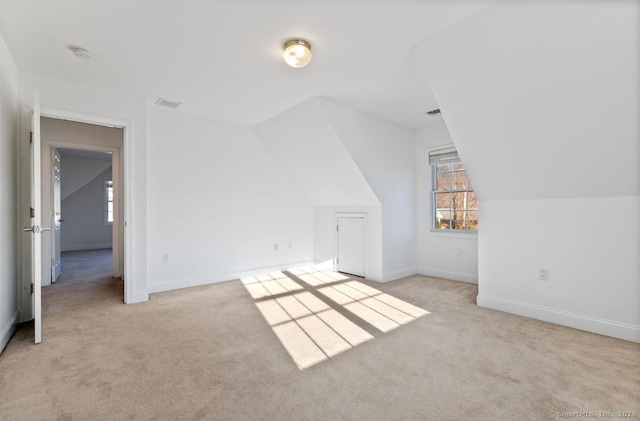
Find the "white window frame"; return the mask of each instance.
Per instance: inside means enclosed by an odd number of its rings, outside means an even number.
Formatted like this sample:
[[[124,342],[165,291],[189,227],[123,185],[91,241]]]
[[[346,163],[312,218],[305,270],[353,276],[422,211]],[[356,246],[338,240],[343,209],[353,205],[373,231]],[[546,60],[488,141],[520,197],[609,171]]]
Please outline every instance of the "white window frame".
[[[452,185],[450,189],[442,190],[436,190],[437,186],[437,175],[436,168],[437,164],[445,163],[462,162],[455,148],[449,146],[449,148],[433,150],[429,151],[427,161],[430,180],[431,200],[430,209],[431,207],[430,232],[441,234],[452,234],[456,235],[465,234],[477,235],[478,230],[460,229],[453,228],[443,229],[437,227],[437,216],[438,212],[436,194],[466,192],[475,192],[469,179],[469,187],[465,189],[454,189]],[[463,169],[466,173],[466,169],[462,163]],[[466,212],[470,211],[467,206]],[[467,179],[469,178],[467,172]]]
[[[113,181],[112,177],[105,177],[103,187],[104,185],[104,226],[111,226],[113,223],[114,207],[113,209],[114,203]],[[112,213],[111,211],[112,218],[110,222],[109,218],[109,203],[113,204],[112,205]],[[109,200],[109,189],[111,189],[111,200]],[[111,187],[107,186],[110,181],[111,183]]]

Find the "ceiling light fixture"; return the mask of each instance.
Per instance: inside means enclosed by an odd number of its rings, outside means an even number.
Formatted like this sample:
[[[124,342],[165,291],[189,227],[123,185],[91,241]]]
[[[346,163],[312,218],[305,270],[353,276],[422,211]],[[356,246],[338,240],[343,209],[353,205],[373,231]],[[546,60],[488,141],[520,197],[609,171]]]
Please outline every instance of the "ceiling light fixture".
[[[74,55],[79,58],[85,60],[89,60],[93,58],[93,56],[91,52],[83,48],[77,47],[72,47],[74,46],[70,47],[69,48]]]
[[[301,68],[306,66],[310,61],[312,56],[310,43],[304,40],[298,39],[293,39],[287,41],[284,45],[284,49],[283,58],[288,65],[295,68]]]

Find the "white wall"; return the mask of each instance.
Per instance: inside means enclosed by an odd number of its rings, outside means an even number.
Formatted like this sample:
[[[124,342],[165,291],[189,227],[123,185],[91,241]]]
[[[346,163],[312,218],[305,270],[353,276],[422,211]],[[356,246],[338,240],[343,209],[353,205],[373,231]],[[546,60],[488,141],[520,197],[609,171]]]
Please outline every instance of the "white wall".
[[[105,224],[105,180],[112,177],[112,169],[110,166],[61,202],[61,214],[63,221],[61,231],[61,251],[101,249],[112,247],[112,224]],[[74,172],[74,164],[83,164],[87,161],[101,163],[105,161],[79,159],[61,156],[61,185],[64,186],[66,178],[71,176]]]
[[[320,107],[381,204],[382,244],[382,280],[386,282],[417,273],[416,250],[416,208],[415,203],[416,175],[415,140],[414,131],[363,113],[341,105],[318,99]]]
[[[417,205],[418,261],[419,273],[454,280],[477,283],[478,277],[478,234],[465,232],[448,233],[432,231],[433,212],[431,191],[432,187],[431,174],[428,159],[428,152],[454,146],[444,121],[441,116],[432,117],[429,124],[425,127],[416,131],[416,141]],[[480,220],[480,232],[483,231],[484,223]],[[460,256],[455,252],[460,249]],[[484,211],[481,204],[480,212]]]
[[[415,181],[415,139],[413,131],[340,105],[317,98],[312,98],[256,126],[254,130],[291,176],[315,205],[315,261],[324,262],[335,257],[335,213],[366,212],[368,217],[365,271],[369,280],[388,281],[417,273],[416,252]]]
[[[67,118],[72,114],[79,121],[93,121],[94,117],[100,121],[108,120],[126,124],[124,154],[125,200],[125,249],[128,257],[125,267],[125,302],[130,303],[140,302],[148,300],[146,265],[147,259],[147,144],[146,99],[103,89],[47,77],[21,71],[18,76],[18,94],[20,103],[32,106],[34,89],[38,89],[41,94],[41,103],[44,114],[62,114]]]
[[[149,237],[148,262],[149,288],[151,292],[235,279],[242,276],[313,262],[313,208],[311,203],[291,180],[254,133],[248,129],[182,115],[153,107],[148,110],[149,144]],[[168,262],[163,263],[163,254],[168,255]],[[274,244],[278,244],[278,251],[274,250]]]
[[[315,207],[313,224],[314,232],[314,259],[316,263],[325,263],[335,258],[335,212],[367,212],[365,275],[370,280],[383,281],[383,260],[381,236],[382,221],[379,200],[324,112],[321,99],[311,98],[252,128],[269,151]]]
[[[17,69],[4,40],[0,34],[0,198],[0,263],[0,351],[1,353],[15,328],[18,318],[18,257],[16,244],[19,221],[17,215],[17,166],[18,158],[17,149],[18,123],[17,80]]]
[[[482,229],[490,233],[480,244],[480,279],[478,303],[484,306],[512,312],[552,322],[638,342],[640,341],[640,258],[640,218],[640,196],[632,197],[493,201],[483,202]],[[538,267],[548,268],[548,281],[538,280]],[[517,235],[513,233],[513,226],[518,226]]]
[[[502,2],[422,43],[415,50],[416,59],[423,68],[456,145],[474,183],[481,204],[479,245],[479,304],[624,339],[640,342],[638,235],[640,184],[640,131],[638,116],[640,112],[639,1],[572,1],[542,2],[518,1]],[[539,266],[549,269],[549,281],[535,279]]]

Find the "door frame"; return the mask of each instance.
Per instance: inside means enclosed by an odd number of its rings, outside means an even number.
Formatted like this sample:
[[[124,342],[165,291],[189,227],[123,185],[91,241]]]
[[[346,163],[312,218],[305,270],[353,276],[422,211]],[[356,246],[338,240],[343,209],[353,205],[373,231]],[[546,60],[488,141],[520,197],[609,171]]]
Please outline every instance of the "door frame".
[[[131,121],[84,113],[41,106],[41,116],[110,127],[115,127],[123,129],[123,143],[121,153],[121,170],[123,190],[120,211],[123,229],[123,247],[121,265],[124,282],[124,302],[129,303],[135,300],[133,277],[133,239],[127,227],[127,221],[131,218],[133,205],[131,168],[132,162],[130,157],[133,149],[133,129]],[[18,150],[18,158],[22,168],[18,173],[18,188],[19,194],[18,211],[20,226],[30,226],[31,219],[29,210],[31,206],[30,198],[31,164],[24,165],[30,153],[30,137],[33,108],[23,104],[21,108],[20,121],[20,134],[17,139],[19,143]],[[31,242],[26,240],[19,229],[18,238],[18,248],[21,252],[18,278],[20,283],[18,290],[18,299],[21,323],[33,319],[33,310],[31,302]]]
[[[364,226],[364,278],[368,279],[369,272],[368,267],[368,213],[364,212],[336,212],[334,215],[334,225],[337,229],[334,229],[334,254],[333,263],[334,271],[338,271],[338,265],[337,261],[338,255],[338,218],[363,218]]]

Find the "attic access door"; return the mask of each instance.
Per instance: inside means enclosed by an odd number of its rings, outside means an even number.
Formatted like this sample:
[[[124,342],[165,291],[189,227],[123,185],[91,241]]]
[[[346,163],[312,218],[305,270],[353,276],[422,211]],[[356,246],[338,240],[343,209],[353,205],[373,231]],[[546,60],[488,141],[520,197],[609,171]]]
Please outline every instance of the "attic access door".
[[[337,271],[362,277],[365,277],[365,218],[360,216],[337,216],[337,259],[336,261]]]

